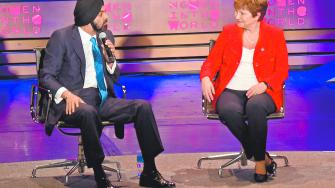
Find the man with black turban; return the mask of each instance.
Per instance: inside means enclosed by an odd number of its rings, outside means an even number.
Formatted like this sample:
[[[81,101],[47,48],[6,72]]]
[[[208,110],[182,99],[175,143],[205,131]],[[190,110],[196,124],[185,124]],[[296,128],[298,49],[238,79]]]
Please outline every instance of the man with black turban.
[[[81,131],[86,161],[89,168],[93,168],[96,182],[98,187],[110,187],[111,185],[101,165],[105,156],[99,138],[102,131],[101,121],[106,120],[115,122],[115,128],[122,131],[116,131],[118,137],[123,137],[122,132],[124,123],[134,122],[137,136],[144,160],[144,168],[140,178],[139,186],[150,187],[174,187],[175,184],[164,179],[156,168],[155,161],[155,157],[164,150],[161,141],[153,112],[151,106],[147,101],[141,100],[128,100],[116,98],[113,88],[114,81],[118,80],[120,72],[117,63],[107,56],[106,49],[114,53],[114,38],[112,32],[106,29],[108,19],[106,14],[103,0],[78,0],[75,7],[74,12],[75,24],[55,31],[48,42],[45,52],[44,62],[39,74],[40,84],[52,92],[54,98],[48,118],[45,126],[47,135],[51,135],[53,128],[57,121],[61,120],[79,127]],[[104,30],[107,36],[104,46],[99,38],[97,41],[97,34]],[[109,48],[104,48],[105,44]]]

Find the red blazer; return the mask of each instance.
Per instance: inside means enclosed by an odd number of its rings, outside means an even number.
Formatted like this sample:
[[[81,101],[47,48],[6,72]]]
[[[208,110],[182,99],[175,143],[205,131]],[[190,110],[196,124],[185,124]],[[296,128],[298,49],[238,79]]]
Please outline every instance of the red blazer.
[[[257,80],[260,82],[266,82],[269,86],[266,91],[272,98],[276,106],[278,111],[283,104],[283,91],[282,86],[288,75],[288,53],[283,31],[262,21],[260,25],[260,32],[258,41],[255,48],[253,63],[254,68]],[[239,27],[235,24],[231,24],[224,27],[208,57],[201,67],[200,76],[201,79],[207,76],[212,80],[218,71],[219,75],[217,79],[214,83],[215,91],[213,106],[216,107],[216,103],[218,98],[225,88],[233,76],[239,65],[242,54],[242,39],[243,29]]]

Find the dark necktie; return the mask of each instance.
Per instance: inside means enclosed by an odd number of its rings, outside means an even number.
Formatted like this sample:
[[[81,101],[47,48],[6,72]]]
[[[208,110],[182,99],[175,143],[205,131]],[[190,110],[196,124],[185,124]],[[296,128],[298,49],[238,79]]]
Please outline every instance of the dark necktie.
[[[101,53],[95,38],[93,36],[90,40],[92,44],[92,49],[94,60],[95,63],[94,63],[96,74],[97,84],[99,91],[101,99],[101,105],[104,103],[107,98],[108,94],[105,83],[104,79],[103,66],[102,54]]]

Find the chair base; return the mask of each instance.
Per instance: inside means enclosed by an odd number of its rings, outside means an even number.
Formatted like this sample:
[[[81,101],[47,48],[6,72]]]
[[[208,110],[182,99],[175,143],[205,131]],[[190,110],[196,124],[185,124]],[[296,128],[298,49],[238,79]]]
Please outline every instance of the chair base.
[[[240,152],[236,153],[226,154],[218,155],[203,157],[198,160],[197,165],[198,169],[202,168],[201,167],[202,161],[209,160],[219,160],[230,159],[229,161],[222,165],[220,167],[218,171],[219,176],[223,177],[224,168],[225,168],[235,163],[239,162],[241,166],[246,166],[247,164],[247,159],[243,150],[243,148]],[[270,154],[270,156],[274,159],[283,159],[285,164],[285,166],[288,166],[289,164],[287,156],[277,155]]]
[[[66,160],[62,162],[60,162],[52,163],[44,165],[40,165],[35,167],[32,172],[32,178],[36,178],[37,176],[36,177],[37,170],[41,169],[54,168],[63,167],[66,169],[67,169],[72,166],[72,167],[67,173],[65,176],[65,184],[68,184],[70,175],[72,175],[77,169],[80,175],[82,175],[85,172],[86,162],[85,160]],[[121,173],[120,171],[121,167],[119,162],[115,161],[107,161],[105,160],[103,164],[102,166],[105,171],[114,172],[118,175],[117,176],[118,181],[121,181]],[[116,169],[114,168],[109,167],[105,165],[104,164],[106,163],[111,163],[116,165]]]

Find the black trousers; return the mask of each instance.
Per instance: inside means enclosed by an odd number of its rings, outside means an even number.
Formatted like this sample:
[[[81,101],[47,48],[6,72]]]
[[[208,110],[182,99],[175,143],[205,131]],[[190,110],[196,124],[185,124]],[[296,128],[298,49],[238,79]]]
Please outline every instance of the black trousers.
[[[89,88],[74,92],[84,100],[86,104],[81,104],[72,115],[63,115],[62,118],[65,122],[73,124],[79,127],[81,131],[85,156],[88,167],[92,167],[103,162],[105,156],[99,139],[101,135],[102,131],[101,121],[107,120],[110,121],[124,123],[134,122],[134,126],[136,131],[138,141],[144,159],[152,159],[164,150],[160,137],[155,118],[150,104],[144,100],[128,100],[109,97],[101,107],[100,104],[100,99],[98,91],[96,88]]]
[[[246,91],[240,91],[228,89],[225,89],[220,96],[217,102],[216,108],[219,115],[220,119],[229,129],[235,137],[239,140],[243,147],[245,151],[246,155],[249,160],[253,156],[257,162],[265,159],[266,144],[267,136],[267,121],[266,116],[269,114],[274,112],[276,108],[274,103],[272,99],[268,94],[264,93],[256,95],[248,99],[246,95]]]

